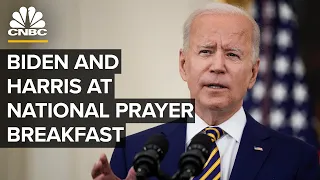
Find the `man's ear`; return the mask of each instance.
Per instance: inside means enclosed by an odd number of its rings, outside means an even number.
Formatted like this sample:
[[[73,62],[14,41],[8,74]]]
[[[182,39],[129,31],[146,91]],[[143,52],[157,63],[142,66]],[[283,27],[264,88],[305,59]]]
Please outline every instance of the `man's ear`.
[[[258,58],[252,68],[252,76],[250,78],[249,85],[248,89],[251,89],[255,83],[256,81],[259,70],[260,59]]]
[[[186,56],[184,51],[182,50],[184,49],[180,49],[179,54],[179,70],[181,78],[185,81],[187,80],[187,76],[186,65]]]

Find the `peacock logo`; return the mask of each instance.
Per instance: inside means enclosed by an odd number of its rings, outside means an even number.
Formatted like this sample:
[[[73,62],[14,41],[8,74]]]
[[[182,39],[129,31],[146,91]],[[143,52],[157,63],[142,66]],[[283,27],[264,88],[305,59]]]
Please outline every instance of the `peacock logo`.
[[[11,28],[11,29],[8,30],[8,35],[11,36],[43,36],[47,35],[47,30],[44,28],[46,24],[44,20],[42,20],[43,16],[42,12],[37,11],[34,7],[25,8],[27,7],[21,7],[18,12],[13,12],[12,16],[13,20],[11,20],[9,24]]]

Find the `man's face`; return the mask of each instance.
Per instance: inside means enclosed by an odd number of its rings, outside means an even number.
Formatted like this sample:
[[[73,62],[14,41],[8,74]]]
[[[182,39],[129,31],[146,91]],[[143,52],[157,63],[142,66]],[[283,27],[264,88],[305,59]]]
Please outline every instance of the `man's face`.
[[[191,26],[189,40],[189,47],[186,52],[180,51],[180,73],[183,80],[187,82],[190,92],[191,98],[195,98],[197,106],[218,110],[225,110],[238,108],[242,105],[242,101],[248,89],[252,87],[255,82],[259,65],[259,59],[255,65],[253,63],[253,48],[252,44],[253,32],[253,27],[249,20],[242,16],[234,15],[223,15],[203,14],[195,18]]]

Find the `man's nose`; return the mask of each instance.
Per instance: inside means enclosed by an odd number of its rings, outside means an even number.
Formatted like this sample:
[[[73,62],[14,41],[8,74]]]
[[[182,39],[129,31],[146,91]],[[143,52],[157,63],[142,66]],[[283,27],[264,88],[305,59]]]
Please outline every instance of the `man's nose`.
[[[213,56],[212,56],[210,68],[210,72],[219,74],[221,73],[225,73],[226,71],[224,54],[220,52],[215,52],[217,53]]]

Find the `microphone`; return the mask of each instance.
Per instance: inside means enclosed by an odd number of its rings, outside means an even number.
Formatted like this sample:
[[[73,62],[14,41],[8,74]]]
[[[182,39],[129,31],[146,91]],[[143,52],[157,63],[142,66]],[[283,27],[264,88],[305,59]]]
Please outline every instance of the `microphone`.
[[[147,179],[147,177],[155,176],[159,176],[160,167],[160,163],[163,159],[168,150],[169,143],[165,136],[162,134],[156,134],[158,135],[151,136],[145,144],[142,151],[137,154],[134,158],[133,165],[136,172],[136,176],[137,180],[143,180]]]
[[[191,177],[199,175],[202,171],[204,165],[208,159],[210,155],[212,146],[212,141],[211,139],[208,135],[201,133],[194,136],[189,145],[186,152],[181,155],[179,162],[179,170],[172,179],[185,180],[189,180]]]

